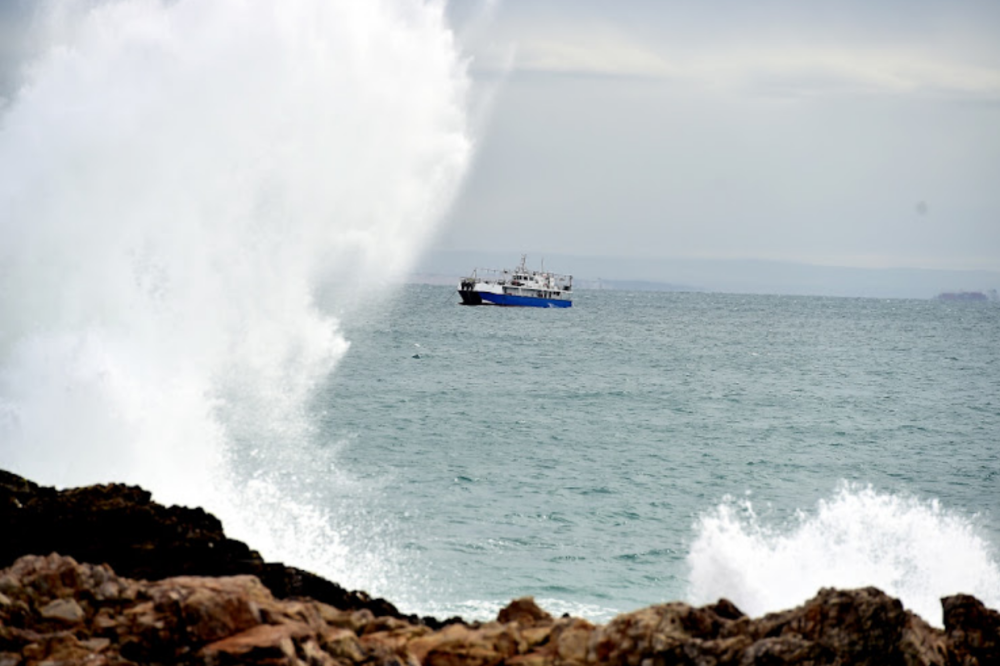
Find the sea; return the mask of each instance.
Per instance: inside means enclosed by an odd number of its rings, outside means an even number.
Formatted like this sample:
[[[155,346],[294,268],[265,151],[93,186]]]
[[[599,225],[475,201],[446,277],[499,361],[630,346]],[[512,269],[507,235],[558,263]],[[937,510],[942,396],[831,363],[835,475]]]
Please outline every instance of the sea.
[[[511,598],[530,594],[551,611],[605,620],[620,612],[674,599],[706,604],[726,596],[751,615],[792,607],[826,586],[879,586],[934,623],[940,623],[939,596],[964,591],[1000,603],[1000,308],[993,304],[878,299],[665,292],[578,291],[572,309],[461,307],[453,287],[407,285],[344,324],[350,349],[316,395],[312,410],[323,435],[292,473],[321,480],[311,489],[334,514],[345,510],[351,521],[379,529],[352,538],[391,557],[380,592],[412,612],[487,618]],[[322,481],[328,473],[341,480],[331,486]]]
[[[372,3],[332,0],[191,1],[55,0],[24,5],[1,16],[5,32],[24,36],[5,54],[0,85],[0,467],[56,488],[112,482],[142,485],[162,504],[203,507],[264,556],[390,600],[405,613],[486,620],[513,598],[531,595],[547,610],[604,622],[618,613],[674,599],[702,605],[724,596],[752,616],[800,604],[822,587],[878,586],[932,623],[941,624],[939,597],[965,591],[1000,609],[1000,308],[996,304],[731,294],[578,290],[570,310],[461,307],[454,287],[402,283],[425,249],[445,230],[448,211],[470,169],[498,82],[476,82],[462,44],[476,35],[455,33],[443,3],[401,0]]]

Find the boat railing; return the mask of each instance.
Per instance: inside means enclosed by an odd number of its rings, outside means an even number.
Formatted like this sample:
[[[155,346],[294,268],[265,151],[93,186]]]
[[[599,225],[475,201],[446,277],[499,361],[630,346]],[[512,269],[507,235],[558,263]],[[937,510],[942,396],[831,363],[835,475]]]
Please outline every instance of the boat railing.
[[[571,291],[573,275],[566,275],[523,269],[519,268],[514,270],[504,269],[474,268],[469,279],[487,281],[502,285],[511,284],[519,286],[533,286],[538,285],[542,288],[560,291]]]

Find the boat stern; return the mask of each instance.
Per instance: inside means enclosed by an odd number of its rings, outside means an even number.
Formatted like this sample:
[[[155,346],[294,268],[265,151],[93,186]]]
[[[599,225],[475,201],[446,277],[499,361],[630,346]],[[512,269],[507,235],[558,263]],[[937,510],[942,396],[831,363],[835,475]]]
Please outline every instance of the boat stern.
[[[462,299],[461,304],[466,305],[479,305],[483,304],[482,298],[476,289],[477,283],[476,278],[463,278],[459,285],[458,292]]]

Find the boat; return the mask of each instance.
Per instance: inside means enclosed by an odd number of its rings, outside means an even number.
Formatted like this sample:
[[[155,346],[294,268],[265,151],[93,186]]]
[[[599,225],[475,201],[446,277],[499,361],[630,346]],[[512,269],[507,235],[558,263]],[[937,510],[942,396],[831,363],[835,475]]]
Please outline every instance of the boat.
[[[462,279],[458,289],[463,305],[486,305],[559,308],[571,307],[572,276],[552,273],[541,270],[531,270],[526,267],[526,255],[522,255],[520,266],[512,270],[474,269],[471,275]]]

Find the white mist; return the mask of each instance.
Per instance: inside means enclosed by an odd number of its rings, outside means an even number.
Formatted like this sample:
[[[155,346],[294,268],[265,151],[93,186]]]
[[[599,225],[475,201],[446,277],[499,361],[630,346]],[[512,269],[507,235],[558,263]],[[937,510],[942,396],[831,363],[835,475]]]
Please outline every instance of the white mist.
[[[936,502],[878,492],[869,487],[843,484],[830,500],[821,500],[813,513],[802,512],[793,524],[774,527],[758,516],[750,502],[727,501],[701,517],[695,527],[696,537],[688,556],[690,575],[689,599],[696,604],[712,603],[725,596],[744,612],[755,617],[765,613],[791,608],[814,596],[821,587],[856,588],[872,585],[901,600],[905,607],[936,626],[942,626],[941,597],[961,592],[973,594],[992,608],[1000,604],[1000,566],[988,542],[980,537],[972,520],[944,509]]]
[[[324,512],[280,493],[264,468],[249,484],[233,476],[229,459],[233,446],[299,448],[315,433],[305,412],[314,389],[348,348],[335,320],[317,308],[312,296],[319,281],[378,285],[406,270],[453,197],[471,154],[466,115],[469,82],[440,3],[415,0],[122,0],[99,3],[81,0],[39,4],[36,59],[23,63],[20,87],[0,112],[0,466],[44,484],[63,486],[112,481],[142,484],[161,502],[201,505],[219,514],[231,535],[245,539],[271,559],[284,559],[379,593],[376,566],[348,553]]]

